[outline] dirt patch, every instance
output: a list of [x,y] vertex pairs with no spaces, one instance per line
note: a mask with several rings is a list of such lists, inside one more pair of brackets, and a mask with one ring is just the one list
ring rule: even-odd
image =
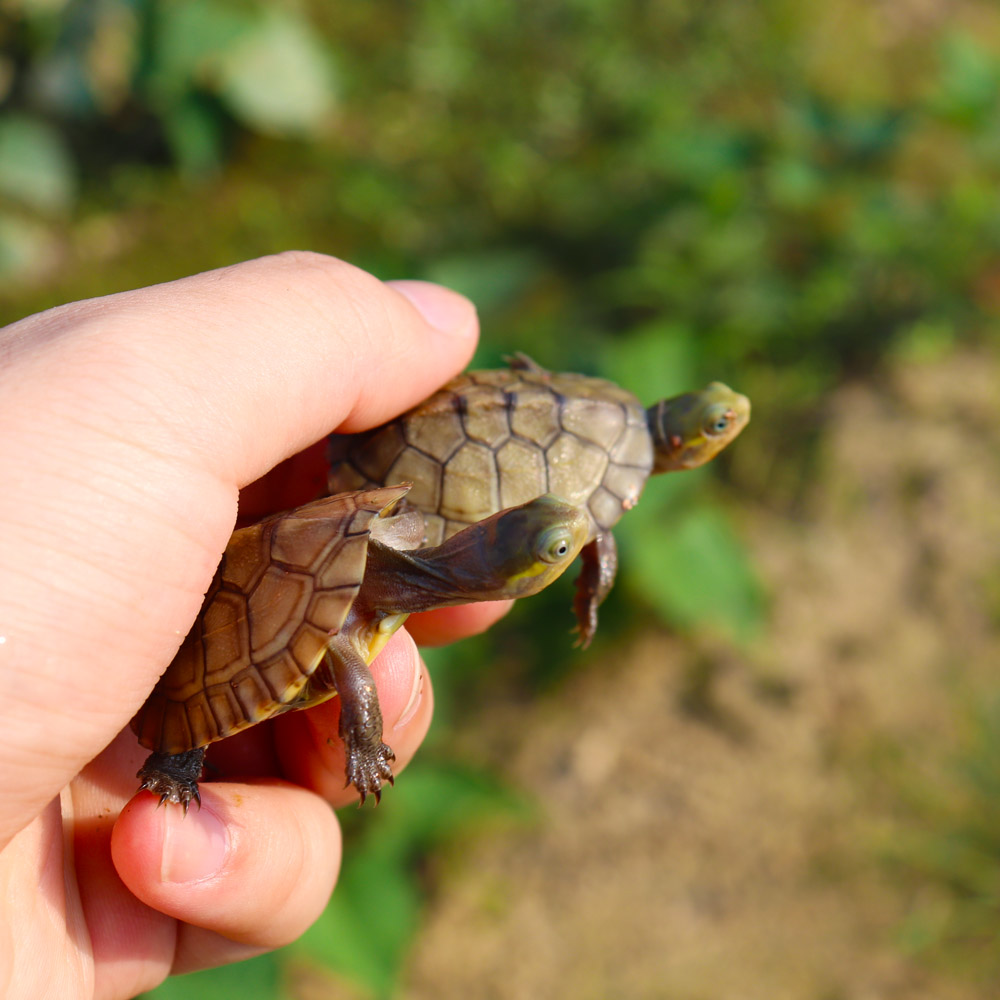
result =
[[[996,623],[1000,537],[1000,372],[994,359],[969,355],[934,364],[903,364],[884,385],[849,385],[832,397],[821,468],[801,514],[745,507],[737,516],[773,600],[767,636],[747,652],[655,634],[638,638],[613,667],[592,661],[528,715],[501,707],[467,739],[492,748],[507,775],[539,800],[540,823],[467,841],[445,861],[426,924],[415,942],[404,995],[413,998],[676,998],[680,1000],[870,1000],[973,1000],[995,992],[906,956],[896,937],[917,889],[888,878],[879,858],[901,823],[893,774],[940,775],[963,735],[964,707],[998,686],[992,678],[1000,649]],[[711,677],[701,701],[691,710],[692,677]],[[621,711],[621,690],[631,691],[631,711]]]

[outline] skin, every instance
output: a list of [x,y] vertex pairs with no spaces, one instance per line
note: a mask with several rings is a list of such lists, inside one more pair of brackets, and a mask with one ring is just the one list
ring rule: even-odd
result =
[[[455,293],[419,282],[385,284],[349,265],[321,255],[292,253],[245,263],[163,285],[60,307],[0,330],[0,582],[0,883],[5,911],[0,938],[0,994],[10,999],[49,996],[124,998],[153,987],[169,974],[231,962],[296,939],[322,911],[337,876],[341,839],[331,806],[348,803],[341,744],[326,741],[337,729],[338,701],[273,720],[219,745],[212,764],[241,780],[206,783],[202,810],[159,809],[149,793],[135,794],[135,773],[145,754],[126,727],[191,625],[236,519],[240,489],[247,487],[243,513],[256,516],[315,496],[323,452],[310,446],[336,427],[356,431],[393,417],[465,367],[478,330],[472,305]],[[401,766],[411,757],[430,724],[431,688],[410,635],[399,631],[373,666],[387,727]],[[442,642],[481,630],[507,607],[479,605],[413,619],[412,634]],[[286,459],[278,480],[261,478]]]
[[654,473],[694,469],[710,461],[743,431],[750,419],[751,407],[749,399],[720,382],[712,382],[700,391],[685,393],[654,404],[647,412],[655,444]]

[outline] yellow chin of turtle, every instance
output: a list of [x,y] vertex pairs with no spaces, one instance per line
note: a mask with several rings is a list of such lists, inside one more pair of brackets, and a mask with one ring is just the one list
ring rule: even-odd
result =
[[508,582],[512,584],[519,581],[536,577],[540,575],[552,566],[552,565],[539,559],[525,570],[510,577]]
[[706,444],[706,437],[702,434],[686,439],[683,444],[681,450],[684,452],[690,452],[696,448],[699,452]]

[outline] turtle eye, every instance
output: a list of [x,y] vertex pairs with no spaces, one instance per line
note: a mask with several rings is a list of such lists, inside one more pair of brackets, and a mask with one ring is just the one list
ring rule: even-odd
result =
[[537,548],[537,554],[540,559],[549,563],[556,563],[566,558],[573,550],[573,540],[571,532],[565,527],[558,527],[550,528],[541,534]]
[[703,425],[704,433],[714,436],[719,436],[725,433],[730,426],[734,415],[732,411],[728,407],[714,406],[709,409]]

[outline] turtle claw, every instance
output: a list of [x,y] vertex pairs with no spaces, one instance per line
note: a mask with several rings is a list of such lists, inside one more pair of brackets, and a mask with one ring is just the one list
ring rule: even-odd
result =
[[[190,801],[194,798],[200,810],[202,804],[199,790],[196,785],[190,789],[186,787],[174,788],[169,791],[161,791],[157,808],[162,807],[167,803],[180,804],[186,817],[189,809]],[[155,794],[156,790],[145,782],[139,788],[150,790]]]
[[360,794],[359,807],[363,805],[370,794],[374,797],[376,805],[380,802],[382,789],[385,783],[394,784],[394,777],[390,763],[395,760],[395,755],[391,748],[380,741],[376,746],[355,745],[351,740],[346,746],[346,779],[345,788],[353,784]]
[[596,630],[596,609],[591,620],[585,623],[581,622],[574,626],[570,631],[575,637],[572,644],[574,649],[586,650],[590,645],[594,637]]
[[159,807],[168,803],[181,805],[186,816],[192,799],[201,807],[201,801],[198,783],[204,763],[205,751],[203,747],[176,754],[154,753],[149,756],[136,776],[142,779],[139,790],[147,790],[159,797]]

